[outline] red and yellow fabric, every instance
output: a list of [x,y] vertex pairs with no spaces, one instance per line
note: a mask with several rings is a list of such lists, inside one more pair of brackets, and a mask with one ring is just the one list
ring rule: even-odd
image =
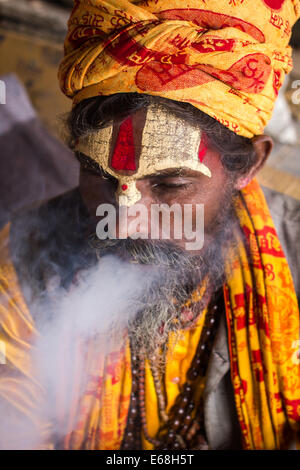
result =
[[288,45],[291,33],[291,28],[299,16],[299,0],[208,0],[204,1],[160,0],[129,1],[125,0],[75,0],[65,44],[65,56],[60,66],[59,77],[62,90],[77,103],[86,98],[117,93],[131,92],[144,93],[190,103],[238,134],[250,138],[261,133],[271,116],[275,100],[285,75],[292,68],[291,49]]
[[[235,234],[237,245],[226,267],[226,283],[224,287],[232,379],[238,416],[243,438],[243,449],[285,449],[293,433],[300,434],[300,370],[298,350],[299,346],[299,312],[290,272],[279,242],[263,194],[254,180],[241,193],[235,205],[241,228]],[[84,393],[81,397],[75,383],[80,383],[81,368],[76,366],[76,356],[73,362],[74,386],[70,389],[61,388],[57,403],[63,406],[64,401],[72,404],[63,445],[64,449],[120,449],[130,401],[131,384],[130,353],[128,345],[104,358],[95,353],[97,346],[91,339],[84,365],[89,377]],[[1,232],[0,273],[0,339],[6,346],[7,364],[0,366],[0,401],[5,402],[8,409],[27,416],[31,426],[44,434],[43,448],[53,448],[51,437],[51,423],[40,423],[35,419],[39,401],[43,399],[43,391],[35,377],[31,361],[32,345],[38,334],[34,321],[24,300],[9,253],[9,225]],[[174,403],[194,354],[199,340],[204,319],[205,311],[195,327],[183,333],[167,363],[165,381],[168,409]],[[150,435],[155,436],[159,426],[157,403],[153,380],[148,363],[146,363],[146,415]],[[63,356],[58,373],[64,376]],[[151,445],[144,440],[144,448],[151,449]]]
[[225,303],[228,325],[232,383],[234,387],[237,412],[243,436],[243,445],[245,449],[271,449],[284,447],[286,438],[289,437],[288,427],[299,432],[300,426],[300,388],[299,339],[299,312],[290,272],[262,192],[255,179],[242,191],[236,206],[239,223],[244,235],[244,243],[239,243],[237,252],[226,269]]

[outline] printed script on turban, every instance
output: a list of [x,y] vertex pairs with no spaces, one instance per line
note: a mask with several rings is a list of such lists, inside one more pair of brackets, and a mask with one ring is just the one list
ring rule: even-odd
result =
[[276,98],[285,76],[292,69],[291,50],[288,44],[291,33],[291,28],[299,16],[299,0],[151,0],[143,1],[111,0],[75,0],[65,44],[65,56],[60,66],[59,77],[63,92],[77,103],[86,98],[123,92],[135,92],[149,94],[189,103],[211,116],[236,133],[249,138],[261,134],[271,116]]

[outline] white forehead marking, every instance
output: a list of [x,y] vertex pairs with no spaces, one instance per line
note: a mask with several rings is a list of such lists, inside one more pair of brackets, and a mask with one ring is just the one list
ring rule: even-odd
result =
[[113,131],[113,126],[111,125],[87,137],[81,138],[76,146],[76,150],[81,152],[87,155],[94,160],[107,172],[116,178],[119,182],[116,195],[119,205],[125,205],[130,206],[136,203],[142,197],[136,186],[136,181],[146,176],[165,169],[172,168],[187,168],[198,171],[207,176],[211,177],[210,169],[200,161],[198,156],[201,139],[201,131],[197,126],[183,120],[160,105],[152,104],[147,109],[145,124],[142,135],[141,150],[137,171],[131,175],[121,175],[116,171],[109,167],[110,149]]
[[202,173],[211,178],[211,173],[208,167],[200,162],[198,155],[202,132],[197,126],[183,120],[160,105],[150,105],[147,110],[146,123],[143,131],[140,161],[140,166],[144,174],[150,174],[168,168],[181,168],[185,167]]

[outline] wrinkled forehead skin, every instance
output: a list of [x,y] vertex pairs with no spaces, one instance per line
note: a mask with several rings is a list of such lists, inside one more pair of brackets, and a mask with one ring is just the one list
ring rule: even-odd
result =
[[119,205],[131,206],[140,200],[141,195],[136,186],[136,181],[164,170],[177,168],[181,169],[185,168],[200,172],[208,177],[211,177],[210,169],[202,162],[206,152],[205,139],[198,127],[182,119],[159,104],[151,104],[150,106],[138,111],[123,121],[114,123],[88,136],[79,139],[75,150],[87,155],[99,164],[103,170],[110,174],[118,180],[118,185],[116,196]]

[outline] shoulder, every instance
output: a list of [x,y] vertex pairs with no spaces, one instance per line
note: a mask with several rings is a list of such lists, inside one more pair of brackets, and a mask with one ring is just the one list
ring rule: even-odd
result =
[[20,286],[14,265],[11,258],[9,237],[10,233],[10,224],[8,224],[0,231],[0,340],[5,346],[5,353],[6,363],[28,375],[30,367],[30,359],[29,355],[30,345],[36,336],[36,331],[33,319],[28,308]]
[[297,199],[278,191],[262,186],[275,227],[284,252],[287,258],[291,271],[298,299],[300,299],[300,200]]
[[[76,191],[70,191],[57,198],[47,201],[38,207],[32,207],[15,215],[11,221],[4,226],[0,232],[0,339],[8,345],[7,353],[11,363],[18,361],[23,364],[27,362],[30,345],[36,336],[38,328],[38,320],[32,308],[32,302],[36,285],[40,280],[42,263],[50,264],[50,258],[55,256],[55,246],[57,249],[57,239],[64,237],[69,240],[68,234],[74,227],[74,219],[78,205],[78,195]],[[45,260],[44,254],[45,248],[50,250],[49,258]],[[62,230],[66,225],[70,230]]]
[[18,282],[18,278],[15,270],[11,255],[10,236],[11,225],[9,222],[0,232],[0,294],[1,314],[0,319],[3,321],[8,320],[4,314],[5,311],[16,310],[22,311],[23,315],[29,319],[28,311]]
[[[20,284],[29,305],[36,304],[35,299],[48,295],[48,289],[52,290],[53,286],[57,281],[60,287],[68,288],[75,274],[87,260],[85,253],[88,242],[86,235],[89,218],[78,188],[45,202],[37,207],[31,208],[16,215],[11,222],[10,238],[11,254]],[[31,309],[36,322],[43,322],[44,315],[49,314],[39,309],[35,312]]]

